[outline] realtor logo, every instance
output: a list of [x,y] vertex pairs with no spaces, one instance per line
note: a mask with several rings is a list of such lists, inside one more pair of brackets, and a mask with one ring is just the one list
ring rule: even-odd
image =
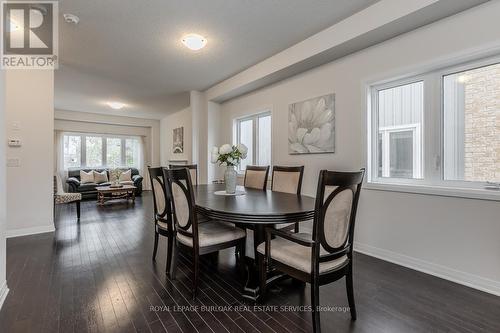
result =
[[1,6],[2,32],[1,55],[1,69],[53,69],[57,68],[58,62],[58,5],[57,1],[2,1]]

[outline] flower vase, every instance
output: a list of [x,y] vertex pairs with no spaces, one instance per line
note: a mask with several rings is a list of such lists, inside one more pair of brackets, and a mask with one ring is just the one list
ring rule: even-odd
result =
[[225,187],[226,193],[230,194],[234,194],[236,191],[236,185],[237,173],[234,166],[227,166],[224,176]]

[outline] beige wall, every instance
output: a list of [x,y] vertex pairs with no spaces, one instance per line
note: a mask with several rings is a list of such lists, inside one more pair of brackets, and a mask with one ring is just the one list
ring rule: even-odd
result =
[[[467,11],[320,67],[222,104],[221,114],[222,124],[221,142],[230,142],[232,134],[232,120],[236,117],[270,108],[273,116],[273,163],[285,165],[305,165],[303,192],[311,195],[315,193],[318,174],[321,169],[340,170],[356,170],[366,165],[366,132],[365,81],[380,80],[407,74],[450,58],[484,49],[500,43],[500,22],[497,15],[500,10],[500,2],[496,1]],[[498,202],[364,189],[361,199],[355,238],[357,250],[500,295],[500,206]],[[336,94],[336,154],[306,155],[289,155],[287,147],[288,106],[292,103],[332,92]]]
[[[161,121],[161,166],[168,166],[170,160],[187,160],[190,164],[192,160],[192,129],[191,108],[189,107],[171,114],[165,117]],[[179,127],[184,127],[184,152],[181,154],[173,154],[173,129],[178,128]]]
[[[22,140],[22,146],[18,148],[7,147],[7,159],[19,159],[20,167],[7,167],[7,236],[14,236],[54,230],[53,217],[53,163],[54,99],[54,72],[47,70],[12,70],[6,72],[6,113],[7,137]],[[16,123],[19,129],[14,128]]]

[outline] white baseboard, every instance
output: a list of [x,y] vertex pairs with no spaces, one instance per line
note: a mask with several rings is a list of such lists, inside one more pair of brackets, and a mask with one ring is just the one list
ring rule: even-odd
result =
[[9,230],[7,230],[6,234],[6,238],[10,238],[24,236],[38,234],[43,233],[54,232],[55,228],[53,224],[50,225],[37,227],[24,228]]
[[368,245],[355,242],[354,247],[354,251],[368,255],[386,261],[390,262],[412,269],[435,276],[485,292],[500,296],[500,282],[485,278],[465,272],[456,270],[451,268],[408,256],[384,249],[379,248]]
[[2,285],[0,288],[0,309],[1,309],[9,291],[6,280],[2,284]]

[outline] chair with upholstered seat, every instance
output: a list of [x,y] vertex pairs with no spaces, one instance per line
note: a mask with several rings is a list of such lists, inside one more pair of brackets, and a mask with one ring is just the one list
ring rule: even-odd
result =
[[257,250],[260,256],[264,255],[264,267],[261,271],[261,295],[265,294],[268,265],[297,279],[311,284],[311,300],[314,332],[321,332],[320,319],[318,310],[319,300],[319,286],[333,282],[345,276],[348,300],[352,320],[356,320],[356,310],[354,300],[352,269],[352,260],[354,229],[357,207],[364,174],[364,168],[359,172],[333,172],[324,170],[320,172],[316,199],[314,223],[312,234],[300,233],[293,233],[272,228],[266,228],[266,241],[258,246]]
[[170,164],[169,167],[171,169],[187,168],[189,170],[193,185],[198,185],[198,168],[197,164],[185,165],[178,165]]
[[[273,166],[272,172],[271,189],[273,191],[300,195],[301,193],[302,182],[304,170],[304,166]],[[285,225],[286,226],[278,226],[281,230],[287,229],[287,230],[292,228],[297,234],[299,231],[299,223],[297,223]]]
[[171,199],[173,211],[175,242],[171,272],[171,278],[175,280],[178,251],[178,247],[184,247],[191,251],[193,255],[193,298],[196,298],[199,280],[199,264],[200,256],[205,254],[217,252],[220,250],[232,247],[238,247],[240,255],[240,264],[245,256],[245,252],[246,232],[229,223],[218,221],[208,221],[200,224],[195,209],[195,201],[190,173],[187,168],[181,168],[179,169],[163,169],[164,177],[167,181],[167,196]]
[[62,183],[60,176],[56,174],[53,179],[54,185],[54,219],[55,217],[55,211],[56,205],[74,203],[76,204],[77,221],[81,220],[80,219],[81,203],[82,197],[82,193],[69,193],[64,191]]
[[159,237],[160,235],[167,237],[167,254],[166,271],[169,275],[171,263],[173,242],[173,227],[171,203],[166,194],[165,182],[163,175],[163,168],[159,167],[152,168],[148,166],[148,170],[153,191],[154,222],[155,226],[154,246],[152,259],[155,261],[157,252]]
[[250,165],[246,167],[244,182],[244,187],[257,189],[266,190],[269,170],[269,166],[252,166]]

